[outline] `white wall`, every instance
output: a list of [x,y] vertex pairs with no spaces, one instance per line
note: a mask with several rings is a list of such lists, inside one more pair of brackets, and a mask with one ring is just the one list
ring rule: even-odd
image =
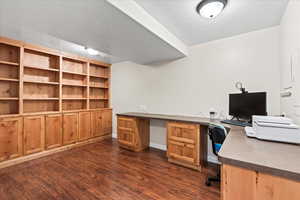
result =
[[[119,63],[112,66],[112,105],[115,113],[131,111],[144,111],[143,104],[146,108],[146,111],[154,113],[164,113],[207,116],[210,108],[214,108],[219,112],[228,113],[228,94],[234,92],[238,92],[235,88],[235,82],[242,81],[249,91],[268,91],[268,110],[269,114],[280,114],[280,98],[279,51],[279,42],[278,27],[275,27],[267,29],[253,32],[233,37],[194,46],[189,49],[190,55],[186,58],[167,63],[163,63],[153,66],[143,66],[128,62]],[[163,121],[151,121],[151,144],[157,147],[164,147],[166,132]]]
[[[300,22],[299,24],[300,16],[300,1],[295,0],[291,0],[288,5],[285,13],[282,19],[280,27],[280,57],[281,79],[281,89],[283,90],[288,87],[293,85],[293,88],[287,89],[293,93],[292,97],[286,98],[281,98],[281,111],[298,122],[300,124],[300,108],[295,107],[300,101],[299,96],[299,89],[300,81],[296,78],[300,76],[300,74],[293,74],[298,82],[291,83],[290,79],[291,75],[291,59],[294,60],[295,54],[299,54],[300,50]],[[300,65],[296,66],[294,61],[294,68],[300,68]]]

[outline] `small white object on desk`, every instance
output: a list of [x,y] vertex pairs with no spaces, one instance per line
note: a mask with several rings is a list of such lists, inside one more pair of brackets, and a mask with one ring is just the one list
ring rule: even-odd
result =
[[253,116],[253,121],[252,123],[253,127],[246,127],[245,130],[248,137],[252,137],[264,140],[274,141],[288,143],[300,144],[300,128],[296,124],[295,125],[291,119],[284,117],[280,117],[260,116]]

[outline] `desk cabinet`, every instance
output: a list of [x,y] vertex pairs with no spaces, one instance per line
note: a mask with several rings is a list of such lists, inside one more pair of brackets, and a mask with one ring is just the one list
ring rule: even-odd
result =
[[237,167],[229,165],[223,165],[222,168],[221,186],[222,196],[222,200],[231,200],[235,199],[252,200],[300,200],[300,192],[299,190],[300,186],[300,182],[298,182],[275,176],[270,175],[263,173]]
[[150,121],[146,119],[140,119],[132,117],[118,117],[117,125],[118,137],[118,142],[120,146],[129,150],[135,151],[138,152],[143,150],[149,147],[149,143],[150,139],[149,137],[150,129]]
[[200,170],[199,154],[200,148],[200,127],[198,124],[194,124],[177,122],[167,122],[167,154],[169,161],[184,166],[195,169]]

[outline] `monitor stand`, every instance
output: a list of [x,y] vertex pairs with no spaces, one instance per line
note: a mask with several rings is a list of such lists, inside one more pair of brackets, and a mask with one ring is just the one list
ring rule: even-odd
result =
[[236,120],[234,120],[235,118],[234,116],[231,120],[225,120],[221,121],[222,123],[238,126],[245,127],[247,126],[252,127],[251,121],[242,121],[238,118],[236,117]]

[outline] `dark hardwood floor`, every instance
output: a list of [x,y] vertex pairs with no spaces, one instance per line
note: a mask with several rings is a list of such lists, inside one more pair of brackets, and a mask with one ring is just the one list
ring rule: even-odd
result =
[[[168,163],[164,152],[156,149],[151,149],[141,153],[130,152],[119,148],[115,140],[107,140],[97,143],[88,145],[78,148],[53,155],[43,158],[0,170],[0,200],[57,200],[71,200],[75,199],[86,200],[94,200],[98,199],[109,200],[156,200],[160,199],[175,200],[220,200],[219,186],[206,187],[204,183],[207,173],[202,173]],[[210,169],[205,171],[210,173]]]

